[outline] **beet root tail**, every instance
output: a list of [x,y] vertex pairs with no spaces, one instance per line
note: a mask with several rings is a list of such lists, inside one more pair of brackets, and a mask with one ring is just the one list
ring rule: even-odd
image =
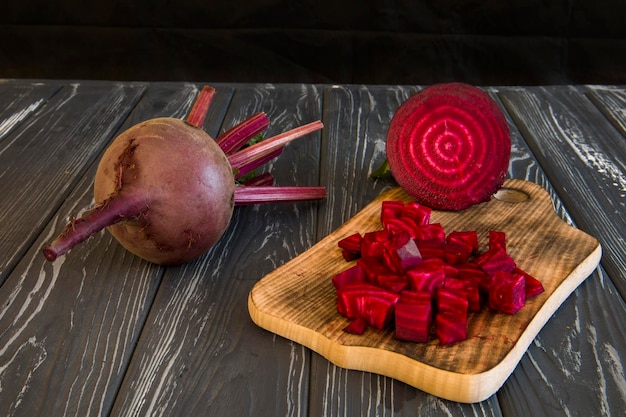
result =
[[42,249],[43,254],[48,261],[52,262],[73,248],[104,228],[126,219],[138,217],[148,209],[148,207],[144,198],[136,198],[126,195],[116,194],[103,202],[91,210],[83,216],[70,221],[56,239]]

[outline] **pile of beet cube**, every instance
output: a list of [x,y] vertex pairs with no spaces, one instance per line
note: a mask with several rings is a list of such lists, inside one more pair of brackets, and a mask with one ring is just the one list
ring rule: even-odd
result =
[[343,330],[356,334],[363,334],[368,326],[381,330],[395,326],[395,337],[401,340],[416,342],[430,341],[432,329],[441,344],[450,344],[467,339],[468,312],[479,312],[485,305],[498,312],[514,314],[524,306],[526,299],[542,293],[544,289],[540,281],[520,269],[506,251],[506,235],[502,232],[490,230],[487,250],[479,252],[477,231],[453,231],[446,235],[440,223],[430,223],[431,209],[416,202],[382,201],[381,216],[382,230],[348,236],[337,242],[347,262],[356,260],[354,265],[334,276],[332,281],[336,289],[338,312],[352,322]]

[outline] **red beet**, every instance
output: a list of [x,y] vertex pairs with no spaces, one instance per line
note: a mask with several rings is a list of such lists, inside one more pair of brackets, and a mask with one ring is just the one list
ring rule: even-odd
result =
[[401,340],[415,342],[427,342],[429,337],[430,329],[432,322],[432,311],[431,298],[429,293],[416,292],[426,295],[421,301],[412,296],[407,296],[403,293],[400,298],[395,307],[395,337]]
[[442,345],[447,345],[465,340],[467,337],[467,316],[449,311],[445,311],[435,315],[435,331],[438,338]]
[[523,275],[518,273],[509,273],[502,271],[498,271],[492,277],[489,289],[489,298],[488,303],[490,308],[508,314],[514,314],[524,306],[525,302],[525,279]]
[[462,210],[472,205],[486,201],[502,186],[509,163],[511,147],[509,128],[503,113],[493,99],[481,89],[462,83],[447,83],[433,85],[415,94],[402,104],[393,117],[387,134],[386,151],[390,169],[394,178],[416,201],[434,209],[449,210]]
[[[225,132],[217,142],[201,129],[210,102],[215,90],[210,87],[204,87],[186,120],[171,118],[156,118],[135,125],[118,136],[106,150],[99,164],[94,183],[95,207],[84,216],[69,223],[59,237],[43,249],[45,257],[52,261],[104,227],[129,251],[149,261],[159,264],[179,264],[193,259],[204,253],[216,243],[229,224],[235,205],[272,201],[288,201],[323,198],[325,191],[322,187],[272,187],[266,185],[273,180],[264,176],[261,186],[236,185],[235,179],[243,171],[250,171],[281,151],[287,142],[322,127],[321,122],[313,122],[240,150],[251,137],[267,127],[269,122],[264,114],[256,114],[236,128]],[[220,144],[228,149],[226,155]]]

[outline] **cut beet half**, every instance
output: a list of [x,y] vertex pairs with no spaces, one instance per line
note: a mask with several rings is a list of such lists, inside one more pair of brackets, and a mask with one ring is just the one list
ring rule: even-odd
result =
[[511,148],[510,133],[506,119],[495,101],[484,90],[462,83],[444,83],[432,85],[407,99],[395,113],[389,127],[386,142],[386,154],[393,177],[416,201],[434,209],[449,210],[462,210],[472,205],[486,201],[502,186],[509,163]]

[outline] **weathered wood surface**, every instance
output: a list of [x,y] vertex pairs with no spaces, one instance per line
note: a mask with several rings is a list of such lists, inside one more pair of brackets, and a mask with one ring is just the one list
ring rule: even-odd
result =
[[626,143],[624,137],[579,89],[574,87],[558,88],[534,88],[512,89],[502,92],[501,97],[551,183],[560,185],[559,196],[568,209],[578,227],[593,235],[597,235],[607,256],[603,258],[603,264],[624,298],[626,294],[626,240],[622,232],[626,227]]
[[591,234],[606,247],[601,266],[563,304],[543,328],[501,390],[483,403],[465,404],[442,400],[387,377],[339,368],[301,346],[253,325],[245,305],[250,288],[263,276],[306,250],[355,214],[382,191],[395,185],[391,179],[369,180],[367,176],[384,158],[384,136],[393,111],[417,88],[393,86],[218,85],[218,94],[204,127],[213,135],[253,112],[264,109],[271,116],[273,133],[320,117],[326,125],[322,132],[290,145],[281,157],[268,166],[282,185],[326,185],[330,196],[325,202],[239,208],[223,240],[204,257],[188,265],[169,268],[156,267],[129,255],[104,231],[54,264],[45,263],[39,251],[69,217],[91,203],[91,182],[100,153],[117,132],[141,120],[162,115],[184,117],[200,85],[181,83],[32,82],[11,80],[0,83],[0,251],[0,414],[9,416],[118,415],[240,415],[377,416],[424,415],[487,416],[626,415],[626,388],[623,365],[626,354],[626,309],[623,298],[624,274],[624,139],[624,88],[614,87],[494,88],[490,90],[510,116],[514,143],[509,176],[538,183],[549,191],[560,216]]

